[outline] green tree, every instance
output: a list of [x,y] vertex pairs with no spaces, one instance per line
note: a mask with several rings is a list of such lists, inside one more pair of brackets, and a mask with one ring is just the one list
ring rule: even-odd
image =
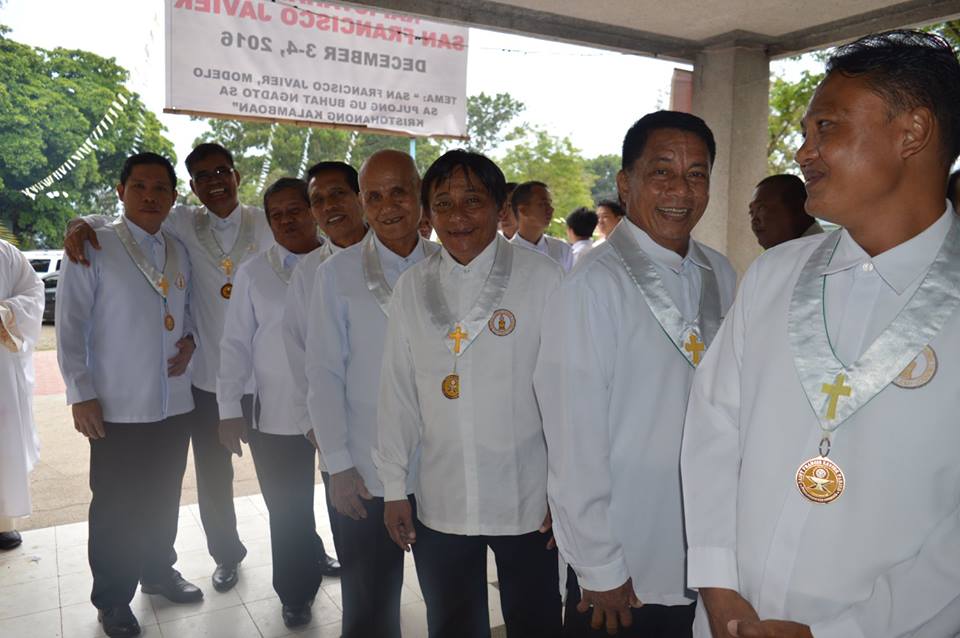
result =
[[470,139],[466,146],[471,150],[485,154],[489,154],[497,149],[502,143],[519,139],[528,131],[527,124],[517,124],[510,126],[525,109],[525,105],[507,93],[499,93],[493,96],[489,96],[482,92],[478,95],[467,97],[467,132]]
[[542,129],[536,129],[526,139],[512,147],[500,161],[500,165],[509,181],[522,182],[532,180],[542,181],[548,185],[552,194],[556,217],[546,232],[554,236],[565,237],[564,217],[578,207],[592,205],[591,188],[596,178],[588,169],[586,161],[581,157],[579,151],[567,137],[561,138],[552,136]]
[[[75,215],[112,211],[116,205],[114,191],[122,162],[137,145],[136,136],[140,133],[140,149],[156,151],[175,161],[172,143],[163,136],[163,129],[156,117],[145,109],[139,97],[123,88],[129,73],[114,61],[85,51],[58,48],[49,50],[27,46],[5,37],[9,30],[0,24],[0,221],[13,231],[24,248],[60,246],[66,222]],[[96,150],[78,162],[72,170],[32,200],[19,191],[45,178],[70,157],[93,131],[119,93],[124,93],[129,101],[115,121],[96,143]]]
[[622,156],[614,154],[605,154],[586,160],[586,168],[595,178],[591,191],[591,196],[594,202],[604,199],[611,199],[616,201],[618,197],[618,191],[616,183],[616,176],[620,169]]

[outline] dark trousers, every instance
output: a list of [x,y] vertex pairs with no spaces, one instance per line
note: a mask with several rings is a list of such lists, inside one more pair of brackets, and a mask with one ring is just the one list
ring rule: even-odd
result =
[[193,387],[193,395],[196,406],[190,424],[190,439],[192,443],[198,494],[198,504],[209,553],[218,564],[235,564],[240,562],[246,554],[246,549],[238,537],[236,516],[233,498],[233,471],[231,453],[218,441],[219,413],[216,395]]
[[[616,636],[627,638],[691,638],[695,611],[695,602],[688,605],[669,606],[650,604],[632,610],[632,624],[630,628],[621,628]],[[577,612],[576,607],[581,599],[581,593],[576,574],[573,569],[568,567],[567,574],[567,590],[565,616],[563,634],[564,638],[599,638],[607,636],[605,628],[594,630],[590,627],[592,609],[585,613]]]
[[404,553],[390,538],[384,523],[384,498],[362,501],[367,513],[367,519],[355,520],[333,511],[331,521],[337,545],[338,556],[342,565],[341,578],[342,606],[342,638],[400,638],[400,601],[403,579]]
[[315,556],[317,539],[314,514],[315,447],[302,435],[272,435],[253,430],[247,436],[262,493],[269,515],[273,569],[273,587],[284,605],[299,605],[315,597],[322,579]]
[[496,561],[502,612],[509,638],[556,638],[561,633],[561,604],[559,588],[557,551],[544,549],[549,536],[536,532],[515,536],[466,536],[442,533],[431,529],[416,520],[417,541],[413,546],[418,576],[427,609],[428,631],[430,638],[486,638],[490,636],[486,571],[488,547],[493,550]]
[[189,413],[153,423],[104,423],[106,437],[90,441],[90,485],[92,496],[89,512],[88,556],[94,580],[90,599],[97,608],[102,609],[130,604],[139,582],[158,583],[169,577],[177,555],[171,551],[176,538],[182,481],[185,468],[189,438]]

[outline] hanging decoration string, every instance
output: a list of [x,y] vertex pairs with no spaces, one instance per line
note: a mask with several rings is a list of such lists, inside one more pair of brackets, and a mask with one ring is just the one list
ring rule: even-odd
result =
[[309,147],[312,135],[312,128],[307,128],[302,154],[297,174],[302,176],[305,175],[307,166]]
[[273,123],[271,126],[264,159],[261,172],[256,189],[258,192],[262,192],[269,174],[272,162],[272,157],[274,134],[277,128],[277,123]]

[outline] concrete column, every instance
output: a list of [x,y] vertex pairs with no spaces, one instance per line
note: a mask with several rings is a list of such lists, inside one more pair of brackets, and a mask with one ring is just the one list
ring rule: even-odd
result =
[[693,112],[703,118],[713,131],[717,144],[717,156],[711,177],[711,198],[707,211],[694,232],[695,238],[725,253],[741,276],[761,250],[751,230],[747,209],[755,184],[766,175],[767,158],[769,95],[769,59],[762,47],[732,42],[707,49],[698,54],[694,70]]

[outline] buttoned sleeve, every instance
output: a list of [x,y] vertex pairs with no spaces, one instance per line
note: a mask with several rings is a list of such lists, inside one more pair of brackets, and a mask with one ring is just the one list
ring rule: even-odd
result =
[[410,289],[403,286],[405,277],[401,276],[388,307],[388,322],[381,373],[378,406],[378,444],[374,457],[379,476],[384,486],[384,497],[386,501],[403,500],[407,498],[407,479],[411,461],[420,442],[422,419],[415,379],[415,371],[409,339],[405,329],[405,321],[410,320],[404,314],[405,295],[414,294]]
[[248,265],[255,262],[250,260],[238,269],[231,297],[226,310],[224,330],[220,343],[220,368],[217,380],[217,400],[221,419],[239,418],[243,416],[241,405],[241,400],[253,370],[253,339],[258,326],[251,295],[250,269]]
[[[960,615],[960,506],[934,528],[916,555],[898,564],[875,580],[870,597],[853,605],[835,618],[811,624],[811,632],[815,638],[868,638],[914,636],[951,636],[957,629],[956,620]],[[944,617],[953,627],[933,630],[944,625]]]
[[318,269],[310,302],[310,320],[307,324],[306,349],[307,407],[315,435],[328,471],[334,473],[345,471],[355,465],[348,448],[346,395],[345,383],[346,379],[347,343],[346,310],[337,291],[336,271],[327,263]]
[[85,244],[84,248],[90,267],[64,260],[58,282],[55,311],[55,324],[58,347],[57,352],[58,361],[66,389],[66,400],[69,405],[97,398],[91,371],[88,364],[88,350],[94,304],[100,277],[97,251]]
[[306,404],[307,388],[307,380],[305,370],[306,333],[307,317],[307,305],[310,293],[305,286],[305,281],[313,281],[307,272],[308,262],[306,257],[293,271],[286,295],[282,326],[283,340],[288,362],[294,380],[293,407],[299,430],[306,435],[312,429]]
[[609,512],[612,492],[610,461],[609,409],[611,380],[617,355],[617,339],[620,313],[610,306],[617,303],[617,296],[604,285],[602,266],[593,264],[598,271],[582,274],[601,275],[596,280],[583,277],[565,281],[548,301],[543,314],[540,352],[534,377],[548,448],[548,493],[553,519],[553,531],[562,555],[575,571],[583,588],[595,591],[607,591],[621,586],[630,576],[622,547],[611,529]]
[[740,438],[740,377],[750,293],[758,280],[756,264],[747,273],[738,296],[696,371],[688,404],[681,456],[681,470],[688,551],[688,584],[689,588],[714,587],[739,590],[736,552],[737,489],[741,461]]
[[6,276],[12,285],[10,297],[0,300],[0,322],[5,333],[1,341],[13,352],[27,352],[39,338],[45,299],[44,285],[33,269],[28,259],[18,250],[5,241],[0,248],[4,254]]

